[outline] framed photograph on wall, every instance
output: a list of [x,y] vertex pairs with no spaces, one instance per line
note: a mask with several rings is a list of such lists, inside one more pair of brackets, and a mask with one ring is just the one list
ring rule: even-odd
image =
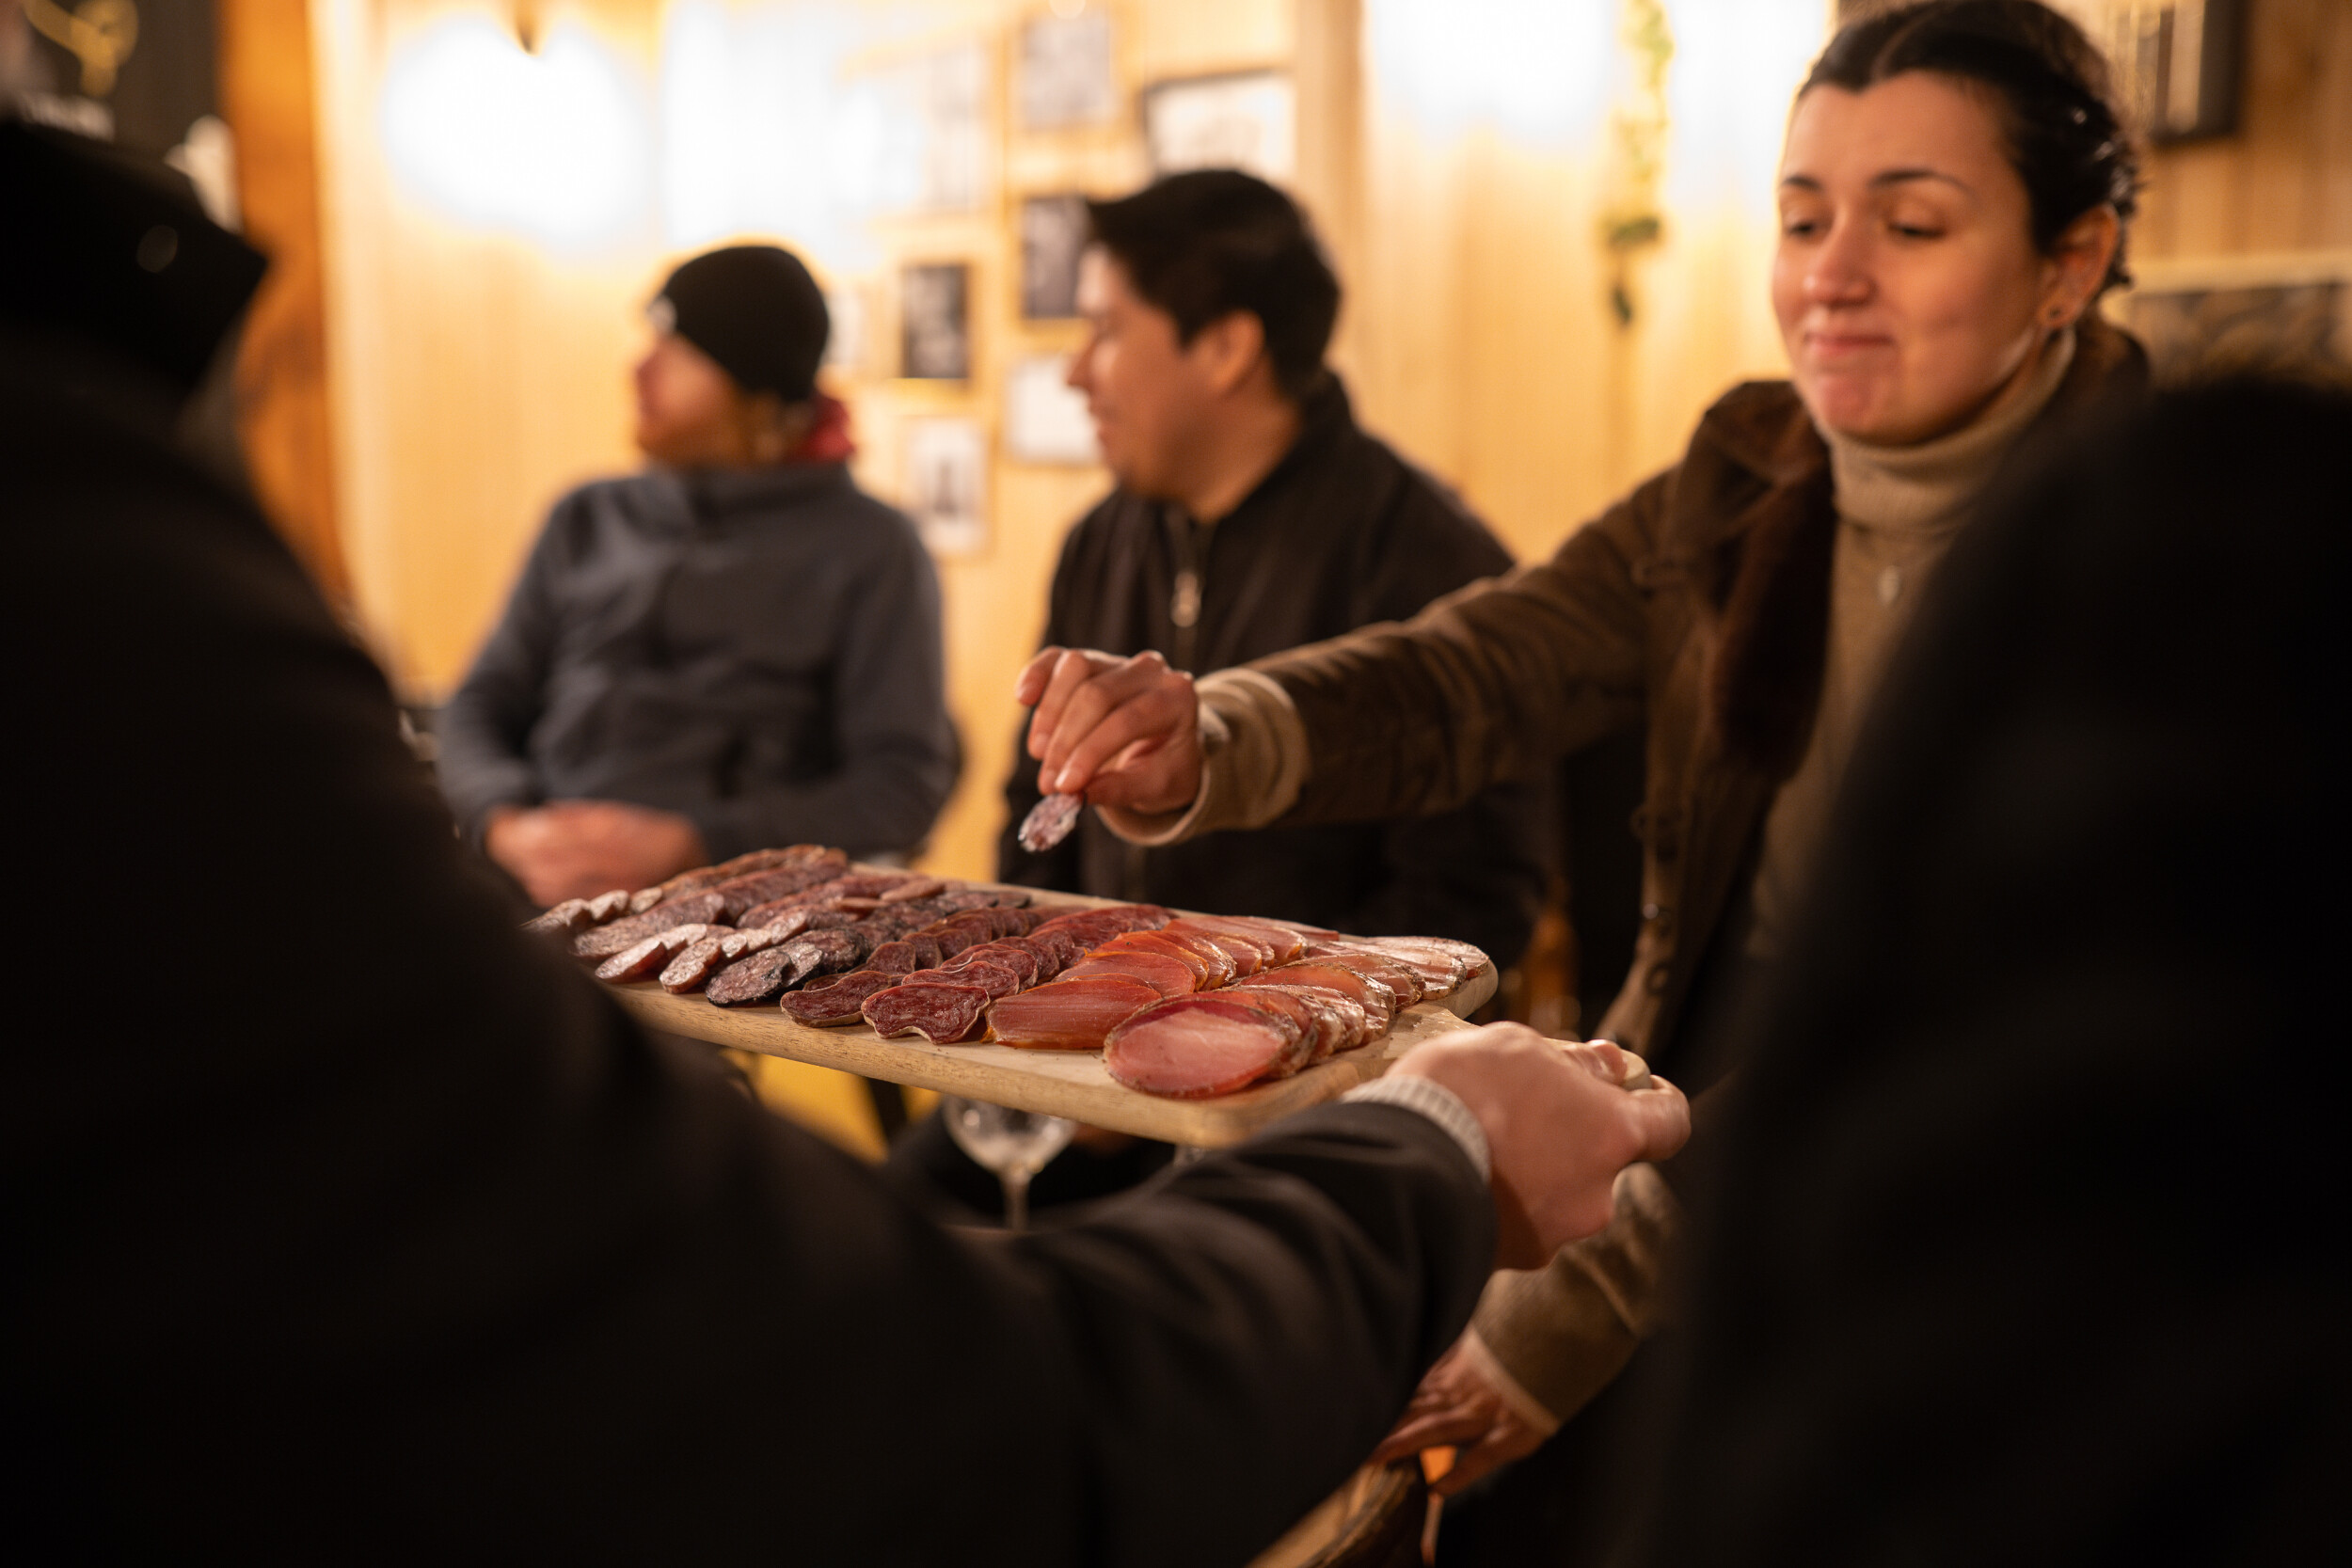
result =
[[1024,198],[1020,206],[1019,226],[1022,262],[1020,288],[1021,316],[1027,320],[1057,320],[1076,317],[1079,260],[1088,239],[1089,222],[1083,198],[1072,193]]
[[1067,17],[1040,15],[1021,27],[1017,48],[1017,100],[1019,127],[1025,131],[1051,130],[1105,123],[1115,119],[1120,105],[1113,59],[1112,22],[1105,9]]
[[909,379],[961,381],[970,379],[972,356],[968,264],[961,262],[923,262],[905,265],[900,272],[900,376]]
[[1068,356],[1050,354],[1023,356],[1007,374],[1003,413],[1006,454],[1013,460],[1041,465],[1091,466],[1099,461],[1099,448],[1084,395],[1067,385]]
[[988,544],[986,510],[987,442],[981,424],[972,419],[944,417],[909,419],[903,427],[902,506],[916,524],[927,546],[937,556],[970,556],[982,552]]
[[2240,372],[2352,368],[2352,251],[2218,258],[2206,261],[2170,260],[2136,264],[2136,284],[2112,307],[2115,316],[2147,346],[2155,373],[2167,379]]
[[1145,88],[1142,101],[1146,144],[1153,177],[1201,167],[1237,167],[1278,184],[1287,184],[1295,175],[1296,157],[1296,102],[1294,83],[1286,72],[1263,71],[1163,81]]

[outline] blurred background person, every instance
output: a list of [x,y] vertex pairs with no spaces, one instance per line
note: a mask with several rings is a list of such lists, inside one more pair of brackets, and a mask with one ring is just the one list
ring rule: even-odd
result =
[[653,464],[644,474],[585,484],[555,506],[499,624],[438,720],[441,784],[464,830],[540,904],[653,881],[762,846],[819,841],[867,858],[904,857],[922,842],[957,776],[957,741],[945,705],[939,586],[911,521],[852,483],[846,409],[815,385],[830,327],[823,294],[802,262],[779,246],[741,245],[707,252],[676,268],[648,310],[657,340],[635,372],[637,443]]
[[[1454,495],[1356,424],[1344,387],[1323,360],[1340,307],[1341,286],[1299,207],[1279,189],[1247,173],[1219,169],[1173,174],[1123,199],[1088,202],[1091,241],[1081,261],[1079,304],[1089,331],[1067,375],[1084,395],[1116,489],[1069,531],[1052,584],[1044,641],[1153,655],[1177,673],[1209,673],[1372,623],[1407,618],[1436,596],[1510,568],[1511,555]],[[1018,844],[1017,829],[1040,797],[1036,759],[1016,749],[998,874],[1015,883],[1200,911],[1288,918],[1359,933],[1429,933],[1474,942],[1508,968],[1525,948],[1544,886],[1541,785],[1502,784],[1437,816],[1216,833],[1166,847],[1129,844],[1090,819],[1055,849],[1034,854]],[[1118,1190],[1167,1161],[1168,1147],[1089,1132],[1036,1179],[1032,1200],[1041,1207]],[[1001,1203],[995,1180],[962,1157],[935,1122],[920,1127],[897,1157],[983,1213]]]

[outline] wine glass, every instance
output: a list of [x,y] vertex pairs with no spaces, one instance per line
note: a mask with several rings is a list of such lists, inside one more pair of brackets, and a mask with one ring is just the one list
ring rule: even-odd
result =
[[951,1095],[942,1095],[939,1111],[952,1138],[975,1162],[996,1175],[1004,1191],[1006,1228],[1017,1232],[1027,1228],[1027,1192],[1032,1178],[1070,1143],[1079,1124],[1071,1119],[1009,1108]]

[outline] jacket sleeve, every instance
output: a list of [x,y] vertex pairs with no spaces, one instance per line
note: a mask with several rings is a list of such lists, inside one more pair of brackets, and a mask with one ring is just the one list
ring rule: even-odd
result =
[[[1246,1560],[1345,1475],[1401,1408],[1418,1373],[1466,1321],[1494,1245],[1487,1192],[1467,1155],[1436,1125],[1391,1105],[1329,1106],[1206,1162],[1089,1227],[1022,1239],[951,1233],[897,1203],[866,1167],[767,1115],[715,1070],[707,1051],[647,1037],[565,958],[516,930],[399,739],[388,691],[260,519],[158,458],[148,469],[40,431],[30,398],[12,405],[0,443],[35,436],[52,471],[11,480],[29,539],[0,619],[14,657],[79,671],[88,683],[39,682],[22,721],[76,768],[43,771],[30,803],[46,826],[26,870],[56,893],[40,918],[100,923],[130,888],[203,888],[207,916],[138,966],[141,990],[172,999],[168,1031],[121,1011],[66,1051],[11,1052],[6,1080],[12,1183],[65,1196],[20,1231],[8,1314],[12,1406],[44,1432],[40,1505],[89,1542],[122,1540],[176,1559],[216,1555],[264,1531],[291,1556],[351,1556],[351,1520],[368,1520],[363,1558],[418,1560],[491,1551],[570,1560],[1192,1564]],[[47,585],[104,576],[109,594],[65,603]],[[152,786],[155,756],[174,758],[169,789]]]
[[574,502],[568,498],[556,506],[525,563],[501,617],[461,684],[440,710],[436,729],[437,775],[443,794],[467,838],[479,846],[485,817],[498,806],[537,804],[545,792],[529,757],[530,734],[543,713],[547,685],[560,630],[555,590],[562,568],[566,517]]
[[911,527],[901,520],[893,543],[841,621],[844,631],[833,668],[832,705],[837,726],[841,767],[806,784],[769,784],[697,808],[691,813],[714,861],[767,846],[812,840],[838,845],[854,854],[910,853],[922,844],[952,788],[961,767],[957,736],[946,705],[941,597],[935,569]]
[[1645,595],[1635,579],[1667,482],[1661,475],[1569,537],[1552,559],[1441,598],[1408,623],[1375,626],[1253,664],[1284,689],[1302,722],[1311,768],[1284,823],[1371,819],[1452,810],[1493,784],[1534,778],[1557,755],[1640,720],[1645,691],[1646,640]]

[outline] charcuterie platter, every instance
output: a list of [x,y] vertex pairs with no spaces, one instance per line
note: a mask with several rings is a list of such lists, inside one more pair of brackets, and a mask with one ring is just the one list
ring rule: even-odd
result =
[[1359,937],[1279,919],[1200,914],[850,864],[840,850],[797,845],[681,874],[660,886],[565,902],[530,923],[594,968],[634,1015],[654,1029],[1203,1148],[1234,1143],[1279,1116],[1338,1097],[1423,1040],[1451,1031],[1495,990],[1494,965],[1479,949],[1442,938]]
[[1385,1037],[1285,1078],[1209,1100],[1172,1100],[1143,1093],[1114,1082],[1097,1053],[1028,1051],[993,1043],[935,1045],[922,1038],[883,1039],[870,1028],[823,1029],[803,1025],[773,1009],[738,1010],[710,1006],[698,996],[673,996],[647,983],[612,987],[624,1006],[648,1028],[1029,1111],[1069,1117],[1139,1136],[1203,1148],[1219,1148],[1242,1141],[1280,1117],[1337,1099],[1349,1089],[1386,1071],[1391,1062],[1417,1044],[1466,1027],[1450,1006],[1471,1012],[1494,992],[1491,973],[1441,1003],[1422,1003],[1399,1015]]

